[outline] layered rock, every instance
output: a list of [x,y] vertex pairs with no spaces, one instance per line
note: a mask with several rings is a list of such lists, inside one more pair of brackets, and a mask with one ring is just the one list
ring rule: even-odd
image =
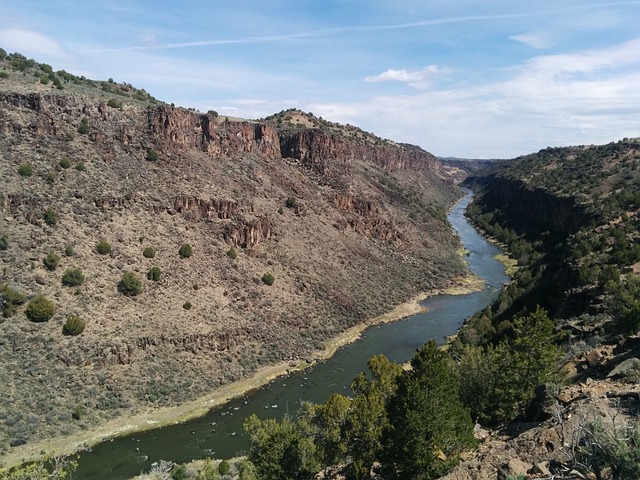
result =
[[388,144],[384,143],[379,145],[352,140],[330,133],[326,133],[319,129],[307,129],[290,133],[284,131],[280,137],[280,148],[283,156],[297,159],[304,165],[322,171],[329,162],[342,162],[347,164],[356,160],[363,160],[379,166],[387,170],[403,170],[408,169],[428,171],[440,171],[441,164],[436,157],[416,147]]

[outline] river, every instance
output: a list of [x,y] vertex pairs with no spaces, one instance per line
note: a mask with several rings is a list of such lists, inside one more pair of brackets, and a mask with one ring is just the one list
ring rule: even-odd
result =
[[467,194],[450,212],[448,218],[468,252],[467,259],[470,270],[485,280],[485,290],[465,295],[440,295],[428,298],[421,303],[428,310],[399,321],[372,327],[366,330],[359,341],[342,347],[329,359],[308,370],[280,378],[263,387],[225,405],[211,410],[206,416],[183,423],[118,438],[98,444],[89,452],[81,452],[75,478],[82,480],[110,480],[127,479],[149,469],[152,463],[162,459],[180,463],[203,457],[230,458],[246,451],[248,444],[242,428],[244,419],[255,412],[260,418],[281,418],[285,413],[294,414],[302,401],[324,402],[332,393],[350,394],[350,383],[360,371],[367,371],[367,361],[371,356],[382,353],[395,362],[407,362],[419,347],[432,338],[441,343],[447,335],[454,334],[465,319],[493,302],[507,279],[502,265],[494,257],[500,251],[486,240],[465,220],[464,211],[471,200],[471,194]]

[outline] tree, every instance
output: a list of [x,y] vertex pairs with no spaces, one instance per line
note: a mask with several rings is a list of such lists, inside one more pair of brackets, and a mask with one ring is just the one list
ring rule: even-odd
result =
[[619,283],[611,282],[610,287],[612,295],[609,301],[609,310],[620,323],[624,331],[631,334],[636,333],[640,328],[640,276],[636,275],[628,275],[624,282]]
[[431,340],[420,349],[411,361],[411,370],[403,373],[398,382],[398,388],[389,401],[388,410],[389,421],[383,435],[383,449],[381,459],[390,478],[424,480],[437,478],[445,474],[457,463],[459,455],[464,449],[472,447],[475,443],[473,435],[473,424],[469,412],[460,401],[458,383],[452,363],[447,354],[437,348],[435,341]]
[[321,466],[325,468],[345,461],[348,453],[348,449],[345,436],[345,429],[351,405],[351,399],[338,394],[332,394],[324,404],[313,404],[309,402],[304,402],[298,413],[297,425],[302,434],[313,439],[317,452],[317,456]]
[[122,276],[120,281],[118,285],[118,290],[125,295],[130,296],[134,296],[138,294],[142,289],[142,284],[138,277],[132,272],[125,272]]
[[556,380],[557,372],[556,365],[560,355],[560,350],[555,344],[554,326],[544,309],[538,308],[530,315],[519,316],[512,320],[512,333],[496,346],[489,345],[483,350],[467,347],[463,354],[459,370],[460,374],[461,396],[466,404],[481,421],[495,424],[512,420],[521,413],[534,397],[535,387],[544,383]]
[[28,302],[25,312],[28,319],[34,322],[47,322],[55,313],[55,306],[53,302],[40,293]]
[[250,461],[246,460],[240,463],[239,468],[238,466],[239,473],[238,480],[257,480],[257,475],[255,467]]
[[254,414],[247,418],[244,423],[244,429],[250,440],[249,460],[255,465],[259,478],[285,480],[306,480],[313,477],[320,468],[315,455],[315,448],[312,439],[301,435],[295,423],[285,416],[280,423],[273,419],[261,420]]
[[349,466],[349,474],[351,478],[360,479],[368,478],[371,469],[374,463],[379,460],[382,449],[382,432],[390,425],[386,408],[387,403],[397,388],[397,381],[402,371],[402,367],[390,361],[383,354],[369,358],[368,365],[371,375],[370,379],[363,373],[359,374],[351,385],[354,396],[345,427],[345,439],[352,462]]

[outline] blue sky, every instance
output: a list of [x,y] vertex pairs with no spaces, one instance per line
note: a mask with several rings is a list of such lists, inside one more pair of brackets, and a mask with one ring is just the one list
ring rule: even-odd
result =
[[416,144],[437,155],[479,158],[513,157],[551,146],[606,143],[626,137],[640,136],[640,1],[540,0],[531,3],[511,0],[358,0],[164,1],[91,0],[75,1],[1,0],[0,47],[88,78],[130,83],[169,103],[246,118],[260,118],[294,106],[332,121],[352,124],[392,140]]

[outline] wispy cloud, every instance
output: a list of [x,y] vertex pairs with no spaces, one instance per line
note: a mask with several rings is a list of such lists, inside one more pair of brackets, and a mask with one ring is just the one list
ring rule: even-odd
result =
[[553,47],[554,43],[550,35],[543,33],[530,33],[526,34],[515,35],[508,38],[523,43],[528,46],[534,48],[539,49],[543,49]]
[[[123,47],[101,48],[86,51],[83,53],[98,53],[104,51],[121,51],[155,49],[177,49],[242,44],[266,43],[318,37],[325,37],[343,33],[376,32],[417,28],[460,23],[481,22],[496,20],[507,20],[522,19],[557,15],[561,12],[584,11],[606,7],[640,5],[640,0],[630,0],[608,3],[582,4],[578,6],[558,7],[550,9],[515,13],[450,16],[438,18],[428,18],[412,22],[372,25],[353,25],[349,26],[307,30],[285,34],[255,36],[221,39],[206,39],[183,42],[165,43],[160,43],[152,45],[136,45]],[[515,40],[523,41],[527,40],[527,35],[522,36],[516,36]],[[531,37],[530,42],[536,43],[535,39]]]
[[365,81],[371,83],[393,81],[405,83],[415,88],[425,88],[429,86],[433,77],[439,74],[445,73],[449,69],[444,69],[435,65],[430,65],[421,70],[411,71],[404,69],[400,70],[396,69],[390,69],[380,74],[372,76],[365,77]]
[[527,75],[532,74],[557,75],[565,73],[589,73],[599,70],[636,64],[640,64],[640,37],[616,45],[581,52],[553,55],[535,57],[524,66]]
[[68,59],[69,56],[58,42],[47,36],[33,31],[15,28],[0,29],[0,44],[7,50],[11,52],[15,51],[22,53],[28,52],[32,55],[55,57],[61,59]]

